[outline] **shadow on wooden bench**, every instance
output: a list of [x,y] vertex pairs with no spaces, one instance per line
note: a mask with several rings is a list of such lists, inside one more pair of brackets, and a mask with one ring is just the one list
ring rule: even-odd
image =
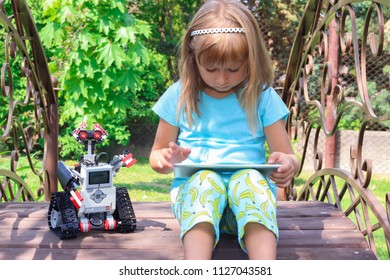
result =
[[[94,230],[89,233],[80,233],[77,238],[68,240],[60,240],[48,229],[47,220],[48,203],[31,202],[19,203],[0,203],[0,260],[7,260],[51,259],[60,260],[178,260],[183,259],[183,248],[179,236],[179,226],[177,220],[173,217],[170,204],[166,202],[150,202],[134,203],[134,208],[137,218],[137,230],[133,233],[123,234],[98,230]],[[376,259],[375,255],[369,248],[365,239],[352,222],[341,212],[329,204],[320,202],[279,202],[277,215],[280,231],[277,258],[281,260],[299,260],[312,259],[316,260],[369,259]],[[238,245],[236,236],[223,236],[214,253],[213,259],[225,260],[229,259],[246,260],[247,256]]]

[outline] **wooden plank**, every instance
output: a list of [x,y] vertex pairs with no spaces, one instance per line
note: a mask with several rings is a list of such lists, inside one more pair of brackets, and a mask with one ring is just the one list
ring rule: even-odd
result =
[[[360,232],[357,231],[353,232],[348,231],[328,230],[323,231],[311,230],[299,231],[293,230],[295,231],[280,231],[280,236],[278,242],[278,247],[327,247],[350,248],[360,248],[367,249],[369,248],[367,243]],[[219,246],[224,247],[234,247],[238,249],[239,247],[237,239],[237,236],[228,235],[224,235],[220,242]]]
[[377,259],[374,253],[370,249],[358,248],[338,248],[316,247],[312,248],[302,247],[280,247],[277,252],[277,259],[280,260],[375,260]]
[[[169,202],[147,203],[134,203],[134,207],[137,218],[137,230],[133,233],[123,234],[101,230],[93,230],[89,233],[80,233],[76,239],[66,240],[60,240],[48,229],[47,220],[48,203],[6,203],[0,204],[0,259],[146,259],[183,259],[183,249],[179,234],[180,230],[178,222],[173,216]],[[278,212],[277,217],[280,233],[280,237],[278,245],[278,259],[375,259],[375,255],[369,249],[364,237],[356,228],[352,221],[336,208],[329,204],[321,202],[278,202]],[[238,244],[235,236],[223,236],[214,253],[214,259],[247,259],[246,253],[242,251]]]
[[[47,218],[2,218],[0,221],[0,229],[9,230],[24,230],[22,229],[29,230],[49,230]],[[143,219],[137,218],[137,230],[151,230],[156,229],[167,230],[178,229],[179,227],[178,221],[173,218],[164,219],[166,218],[154,219]],[[83,235],[87,235],[90,233],[86,233]]]
[[[344,216],[338,217],[327,217],[285,218],[277,218],[279,230],[323,230],[327,229],[340,230],[354,230],[357,228],[351,220]],[[22,229],[48,229],[47,217],[42,218],[0,218],[0,229],[11,229],[15,230]],[[137,229],[144,230],[156,228],[161,228],[167,230],[174,228],[178,228],[179,225],[176,219],[172,218],[151,218],[149,219],[137,218]]]
[[[317,217],[340,216],[344,215],[340,211],[329,204],[321,202],[301,202],[281,201],[277,203],[278,207],[278,211],[277,216],[281,218],[290,217]],[[47,213],[49,205],[47,202],[27,202],[23,203],[0,203],[0,218],[4,216],[9,217],[47,217]],[[173,217],[173,215],[170,202],[134,202],[133,205],[136,217],[145,218],[149,217],[158,218],[166,218]]]
[[277,216],[281,218],[294,217],[327,217],[331,216],[338,217],[344,215],[340,210],[331,205],[327,203],[321,202],[301,202],[281,201],[277,203]]
[[334,206],[326,202],[316,201],[278,201],[277,203],[281,208],[285,209],[302,208],[308,208],[315,209],[319,208],[328,209],[334,209]]
[[89,235],[79,236],[74,239],[60,240],[52,234],[50,234],[46,231],[34,231],[33,235],[28,234],[24,235],[13,235],[9,238],[0,240],[0,248],[22,247],[33,248],[44,248],[81,249],[87,248],[114,249],[120,248],[125,249],[139,249],[151,247],[155,249],[163,250],[176,246],[182,246],[177,232],[161,231],[141,231],[125,234],[109,232],[94,232]]
[[[178,227],[175,231],[157,230],[149,230],[123,234],[114,232],[108,232],[99,230],[89,233],[81,233],[77,238],[68,240],[60,240],[53,234],[45,230],[24,230],[0,232],[0,248],[21,246],[46,248],[44,247],[57,248],[111,248],[112,245],[118,248],[135,248],[139,246],[152,245],[156,242],[158,247],[162,243],[169,242],[170,244],[175,243],[180,243]],[[279,246],[286,247],[319,247],[368,248],[367,243],[359,232],[324,230],[326,231],[309,230],[299,231],[280,231]],[[237,243],[236,236],[229,236],[229,243]],[[97,240],[104,241],[104,244],[100,244]]]
[[[361,259],[368,260],[372,260],[377,259],[375,255],[368,247],[367,243],[360,243],[365,240],[361,235],[355,236],[351,241],[341,241],[334,237],[341,232],[323,231],[316,233],[319,235],[323,235],[323,238],[307,238],[303,240],[295,237],[307,235],[306,231],[299,234],[299,231],[287,232],[281,230],[277,251],[277,259],[282,260],[296,260],[300,259],[307,260],[357,260]],[[236,237],[224,235],[221,239],[213,253],[213,259],[220,260],[248,259],[247,255],[240,247],[237,241]],[[313,234],[313,232],[309,232],[309,234]]]
[[[76,249],[36,248],[2,248],[0,251],[0,259],[3,260],[158,260],[183,260],[183,249],[172,247],[171,249],[159,251],[151,248],[135,249],[117,249],[113,250],[101,249]],[[277,257],[278,260],[374,260],[375,256],[370,250],[359,248],[304,248],[300,247],[286,248],[278,248]],[[241,250],[236,250],[236,248],[232,248],[221,251],[216,249],[213,255],[213,259],[218,260],[227,260],[248,259],[246,254]]]
[[[47,202],[27,202],[25,203],[0,203],[0,218],[5,217],[17,217],[21,218],[25,217],[38,218],[47,218],[49,203]],[[133,206],[136,217],[145,218],[153,217],[154,218],[174,218],[173,214],[171,210],[171,206],[169,202],[134,202]]]
[[[316,247],[312,248],[302,247],[280,247],[277,251],[277,260],[376,260],[376,256],[370,249],[356,248],[332,248]],[[246,254],[242,251],[240,251],[235,248],[229,248],[231,249],[220,250],[216,249],[213,254],[213,260],[247,260],[248,258]]]
[[2,248],[0,251],[0,259],[3,260],[180,260],[184,259],[183,249],[178,247],[174,247],[164,250],[150,248],[134,249],[131,250],[127,249],[120,249],[115,248],[114,250],[100,249],[66,249],[66,250],[59,248]]
[[278,243],[279,247],[328,247],[351,248],[369,248],[367,243],[360,232],[356,231],[334,230],[307,230],[303,231],[297,230],[292,231],[281,231],[279,241]]
[[332,229],[347,230],[353,230],[357,228],[351,220],[344,216],[338,217],[306,217],[308,218],[303,217],[285,218],[277,218],[278,226],[280,230],[308,230],[312,229],[313,230]]

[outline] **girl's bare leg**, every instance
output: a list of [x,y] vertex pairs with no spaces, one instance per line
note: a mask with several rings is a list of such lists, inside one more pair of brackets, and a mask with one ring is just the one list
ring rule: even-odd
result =
[[205,222],[196,225],[184,235],[184,258],[187,260],[210,260],[212,256],[212,253],[214,246],[215,233],[212,224]]
[[277,244],[275,234],[269,230],[262,225],[257,223],[248,223],[245,227],[245,234],[243,239],[245,244],[249,259],[266,260],[276,260],[276,248]]

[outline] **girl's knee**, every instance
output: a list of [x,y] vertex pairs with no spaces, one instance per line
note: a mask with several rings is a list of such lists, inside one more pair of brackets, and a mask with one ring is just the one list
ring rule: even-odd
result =
[[203,222],[208,222],[216,226],[218,226],[223,214],[223,212],[227,204],[227,191],[222,178],[215,172],[207,170],[203,170],[198,172],[191,177],[179,192],[178,198],[175,204],[178,211],[176,215],[182,226],[188,229],[197,224]]

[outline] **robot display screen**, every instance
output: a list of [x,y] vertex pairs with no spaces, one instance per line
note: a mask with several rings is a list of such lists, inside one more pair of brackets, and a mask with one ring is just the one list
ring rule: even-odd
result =
[[90,185],[101,184],[106,184],[110,182],[110,172],[108,171],[97,171],[95,172],[89,172],[89,183]]

